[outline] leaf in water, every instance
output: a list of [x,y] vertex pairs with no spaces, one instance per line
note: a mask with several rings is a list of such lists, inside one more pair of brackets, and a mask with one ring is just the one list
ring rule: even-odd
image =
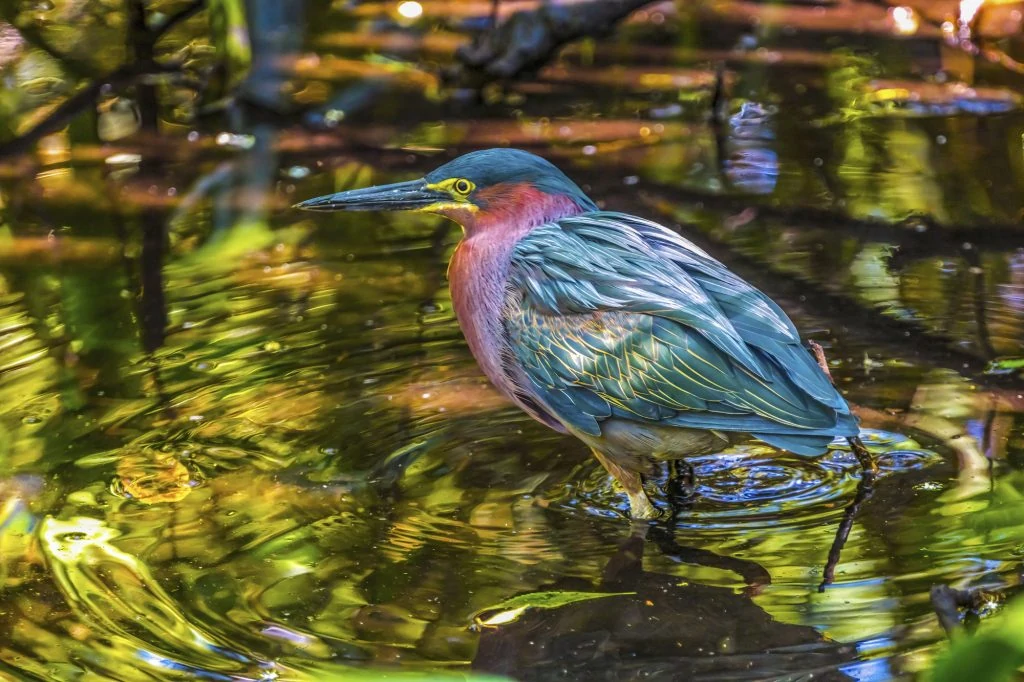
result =
[[1024,370],[1024,357],[1008,357],[1004,358],[999,358],[991,361],[985,370],[985,374],[993,374],[997,375],[1006,374],[1011,374],[1018,371]]
[[178,457],[176,452],[159,450],[155,448],[138,448],[128,447],[121,452],[117,462],[117,476],[111,484],[111,490],[114,494],[131,499],[147,505],[163,503],[179,502],[187,496],[198,482],[195,475]]
[[974,682],[1001,682],[1016,679],[1016,671],[1024,662],[1024,638],[1020,637],[1024,630],[1024,600],[1015,600],[1000,615],[985,623],[976,635],[956,637],[948,651],[939,657],[934,668],[926,679],[932,682],[958,682],[965,679]]
[[530,609],[555,609],[567,605],[579,602],[614,596],[631,595],[636,592],[600,593],[574,592],[540,592],[520,595],[478,612],[474,620],[480,626],[496,626],[514,622],[525,612]]

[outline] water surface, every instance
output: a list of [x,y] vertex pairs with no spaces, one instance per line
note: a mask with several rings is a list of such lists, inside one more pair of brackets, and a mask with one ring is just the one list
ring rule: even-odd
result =
[[[173,108],[162,112],[162,132],[104,141],[74,125],[4,166],[0,196],[0,676],[12,679],[377,679],[381,674],[502,675],[517,679],[891,679],[924,670],[944,638],[927,597],[932,584],[1015,586],[1024,545],[1019,500],[1024,481],[1024,383],[1013,361],[1024,355],[1024,233],[1020,232],[1023,118],[1012,92],[982,69],[969,89],[934,82],[942,61],[935,40],[830,28],[826,39],[783,41],[773,30],[712,30],[709,17],[672,16],[631,25],[615,37],[568,51],[557,66],[482,103],[463,93],[444,93],[418,59],[439,59],[489,8],[475,7],[432,32],[380,20],[368,29],[339,10],[317,14],[289,78],[312,101],[345,92],[353,113],[327,129],[253,122],[233,129],[217,121],[182,122]],[[626,500],[580,443],[547,430],[503,402],[480,375],[453,319],[444,270],[459,233],[436,218],[405,215],[300,214],[287,208],[299,199],[350,187],[414,178],[459,152],[505,144],[528,148],[558,162],[606,207],[652,217],[682,231],[780,302],[806,336],[824,344],[837,385],[857,408],[883,473],[869,499],[858,498],[857,461],[841,444],[816,461],[752,444],[695,460],[698,496],[652,527],[631,525]],[[725,64],[728,99],[718,120],[708,110],[719,64]],[[853,522],[830,581],[824,567],[843,519]],[[11,63],[25,65],[39,53],[24,46]],[[369,91],[346,88],[368,76],[378,79]]]

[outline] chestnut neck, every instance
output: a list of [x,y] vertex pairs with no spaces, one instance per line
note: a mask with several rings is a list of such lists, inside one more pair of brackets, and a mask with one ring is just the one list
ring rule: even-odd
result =
[[449,281],[455,313],[471,351],[486,375],[499,390],[528,413],[555,429],[561,427],[521,399],[517,387],[525,383],[520,370],[506,365],[503,360],[507,343],[503,329],[502,312],[506,303],[508,274],[513,250],[518,242],[536,228],[548,222],[587,211],[570,197],[551,195],[532,188],[517,187],[513,190],[482,192],[480,210],[445,213],[464,226],[465,237],[456,249],[449,266]]

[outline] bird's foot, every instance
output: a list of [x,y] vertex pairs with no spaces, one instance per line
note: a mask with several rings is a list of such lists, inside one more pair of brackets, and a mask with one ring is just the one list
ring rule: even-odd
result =
[[696,475],[692,466],[684,460],[671,460],[668,464],[668,475],[664,492],[674,506],[686,505],[696,496]]

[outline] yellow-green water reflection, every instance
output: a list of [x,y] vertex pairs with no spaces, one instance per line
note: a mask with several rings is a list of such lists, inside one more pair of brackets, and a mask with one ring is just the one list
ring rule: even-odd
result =
[[[76,129],[48,137],[25,167],[4,173],[0,233],[0,674],[16,679],[359,679],[406,673],[469,676],[493,672],[521,679],[672,677],[882,679],[922,670],[943,637],[927,597],[933,583],[1014,585],[1021,554],[1019,470],[1024,452],[1020,375],[990,368],[1022,354],[1024,262],[1018,243],[994,230],[969,234],[971,220],[1008,221],[1021,209],[1020,198],[993,180],[1020,175],[1020,160],[978,152],[1021,135],[1020,116],[998,109],[984,122],[915,109],[861,110],[873,83],[865,65],[842,54],[785,53],[775,70],[744,56],[728,75],[736,94],[723,123],[709,123],[703,110],[715,77],[703,47],[631,27],[617,47],[623,65],[607,73],[574,50],[556,70],[481,109],[445,101],[422,69],[353,58],[351,52],[402,38],[404,49],[429,54],[453,35],[351,32],[338,17],[306,46],[318,53],[297,63],[296,91],[314,100],[339,83],[389,73],[379,121],[348,122],[332,132],[200,130],[193,140],[169,113],[166,144],[82,139]],[[816,462],[750,445],[696,460],[699,495],[665,524],[637,529],[625,518],[626,500],[578,442],[554,434],[505,405],[481,378],[452,318],[444,271],[456,234],[435,221],[410,216],[300,215],[287,209],[297,199],[347,187],[414,177],[452,152],[499,144],[528,146],[563,164],[606,205],[678,224],[783,303],[805,333],[826,345],[836,380],[858,409],[884,474],[856,516],[832,585],[819,592],[833,537],[857,491],[856,460],[840,446]],[[429,120],[408,121],[411,100]]]

